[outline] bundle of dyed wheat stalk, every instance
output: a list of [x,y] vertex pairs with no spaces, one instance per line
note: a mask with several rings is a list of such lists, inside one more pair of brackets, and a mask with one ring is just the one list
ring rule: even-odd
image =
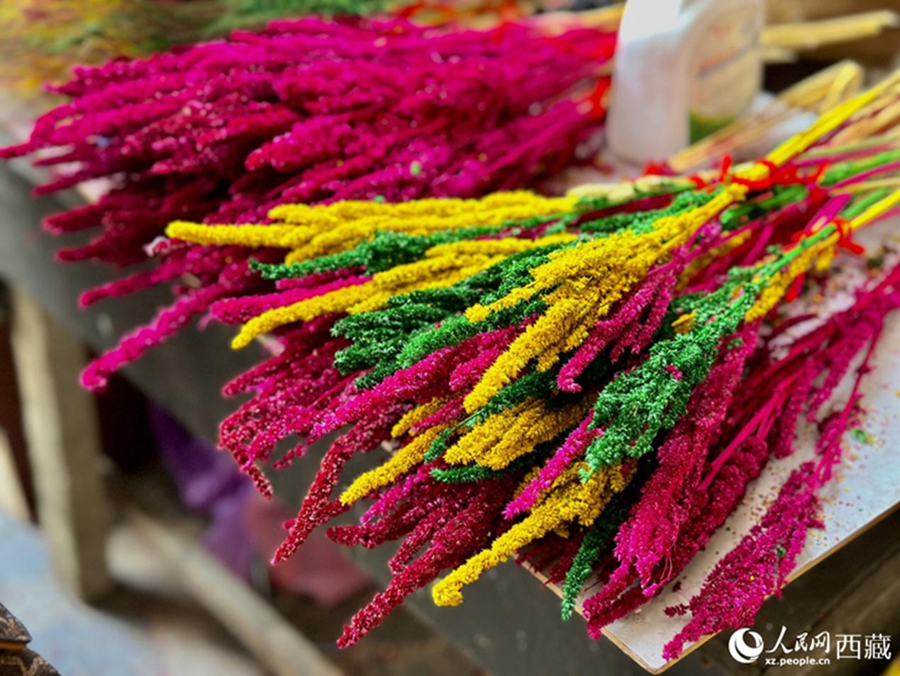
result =
[[[825,276],[838,249],[857,252],[851,233],[896,209],[900,193],[890,191],[900,167],[898,142],[888,135],[900,94],[895,80],[831,110],[810,129],[752,165],[689,178],[650,177],[615,188],[581,192],[594,196],[549,199],[522,192],[499,193],[480,200],[433,199],[397,204],[348,200],[324,206],[283,205],[271,210],[267,226],[172,223],[169,236],[203,245],[254,247],[267,253],[251,267],[277,287],[272,293],[217,302],[211,312],[223,322],[242,324],[236,348],[269,331],[281,350],[228,385],[225,393],[254,395],[222,424],[221,443],[267,494],[263,466],[284,467],[325,434],[339,432],[275,560],[290,556],[314,530],[362,500],[370,501],[358,525],[329,528],[335,542],[368,547],[403,540],[390,565],[394,580],[348,626],[339,644],[353,644],[412,592],[451,572],[432,588],[440,605],[459,604],[464,586],[512,555],[564,585],[563,616],[569,616],[589,576],[603,583],[582,605],[592,635],[653,597],[674,579],[730,514],[769,459],[790,455],[799,418],[822,419],[817,459],[796,470],[756,529],[722,560],[689,608],[694,617],[667,649],[669,656],[700,635],[749,622],[764,598],[782,585],[817,517],[818,492],[841,457],[840,437],[856,420],[859,386],[838,413],[825,416],[825,403],[858,354],[867,354],[856,379],[867,369],[886,314],[900,304],[900,268],[882,269],[864,286],[848,309],[819,316],[804,333],[783,311],[788,302]],[[389,443],[393,450],[380,466],[355,478],[337,498],[332,494],[349,459]],[[278,443],[293,436],[300,442],[283,456],[273,457]],[[270,251],[282,251],[284,263],[271,263]]]
[[[248,248],[170,245],[156,241],[170,221],[181,219],[267,223],[267,212],[280,203],[324,203],[347,199],[400,201],[424,197],[476,197],[493,190],[533,186],[549,174],[580,159],[579,152],[599,128],[603,115],[601,98],[608,81],[597,72],[611,54],[615,36],[591,28],[552,33],[531,23],[510,23],[488,31],[420,27],[403,20],[382,21],[305,19],[273,23],[263,32],[236,32],[231,38],[134,61],[113,61],[101,67],[79,69],[72,81],[57,90],[72,99],[37,120],[30,141],[5,151],[6,158],[54,148],[35,163],[42,166],[71,165],[37,192],[47,193],[106,176],[110,189],[96,203],[53,216],[44,224],[52,232],[100,231],[89,244],[61,251],[63,261],[97,260],[121,267],[145,262],[150,251],[156,266],[90,291],[82,297],[85,304],[163,283],[172,283],[178,300],[88,369],[84,381],[89,388],[102,388],[110,373],[165,339],[218,300],[261,289],[259,278],[247,270]],[[278,261],[281,252],[255,252],[260,260]],[[184,285],[183,276],[191,275],[196,284]]]

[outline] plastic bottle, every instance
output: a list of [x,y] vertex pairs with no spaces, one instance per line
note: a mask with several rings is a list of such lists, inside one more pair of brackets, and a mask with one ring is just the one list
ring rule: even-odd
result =
[[764,0],[628,0],[620,28],[607,130],[610,150],[621,158],[637,164],[664,160],[696,140],[729,123],[746,111],[760,91],[762,68],[760,37],[764,22]]

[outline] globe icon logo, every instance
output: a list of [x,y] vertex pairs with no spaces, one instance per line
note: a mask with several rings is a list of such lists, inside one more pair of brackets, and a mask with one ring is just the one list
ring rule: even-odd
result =
[[727,646],[732,657],[737,661],[744,664],[749,664],[753,662],[762,654],[764,646],[763,640],[760,634],[745,628],[737,631],[732,635]]

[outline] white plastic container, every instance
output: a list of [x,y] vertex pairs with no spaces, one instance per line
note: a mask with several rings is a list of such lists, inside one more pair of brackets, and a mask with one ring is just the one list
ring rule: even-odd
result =
[[731,122],[747,110],[760,90],[762,70],[760,37],[764,21],[764,0],[627,0],[620,29],[607,129],[609,148],[620,158],[638,164],[663,160],[713,131]]

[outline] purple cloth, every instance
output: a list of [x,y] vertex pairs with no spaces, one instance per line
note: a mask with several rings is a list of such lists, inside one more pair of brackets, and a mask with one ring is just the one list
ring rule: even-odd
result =
[[151,404],[149,413],[151,427],[161,459],[176,485],[183,503],[191,509],[206,513],[212,520],[202,539],[204,546],[227,566],[233,572],[246,580],[250,581],[252,563],[257,553],[243,517],[253,490],[252,484],[242,475],[229,456],[219,452],[210,445],[194,437],[158,406]]

